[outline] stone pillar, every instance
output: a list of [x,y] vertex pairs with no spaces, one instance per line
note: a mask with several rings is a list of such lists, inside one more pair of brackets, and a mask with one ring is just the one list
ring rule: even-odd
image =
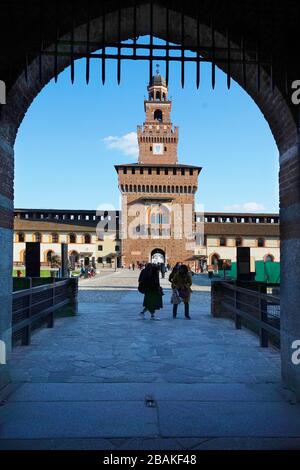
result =
[[[11,349],[11,321],[12,293],[12,277],[13,255],[13,185],[14,169],[13,150],[9,144],[0,136],[0,254],[0,340],[5,343],[5,347],[8,357]],[[7,365],[0,364],[0,388],[8,382],[9,378]]]
[[286,386],[295,392],[300,401],[300,365],[293,364],[292,359],[293,350],[292,348],[293,342],[300,339],[300,152],[298,143],[280,156],[280,204],[281,242],[281,341],[282,373],[283,381]]

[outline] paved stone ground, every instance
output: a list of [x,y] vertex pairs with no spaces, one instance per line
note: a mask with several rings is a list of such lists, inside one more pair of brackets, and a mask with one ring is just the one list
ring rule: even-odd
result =
[[[182,305],[177,320],[172,320],[168,280],[161,280],[165,291],[164,308],[157,316],[161,321],[143,320],[137,315],[141,309],[142,297],[136,290],[138,272],[123,271],[105,272],[93,279],[80,281],[79,312],[77,317],[58,319],[53,330],[43,329],[34,335],[31,346],[14,348],[11,364],[13,384],[5,390],[6,402],[0,410],[0,449],[156,449],[196,449],[300,448],[300,406],[292,403],[280,386],[280,355],[274,348],[263,349],[259,347],[258,338],[246,330],[236,331],[231,320],[211,318],[210,313],[210,283],[205,276],[196,276],[191,305],[191,322],[183,318]],[[154,400],[155,407],[147,407],[148,397]]]

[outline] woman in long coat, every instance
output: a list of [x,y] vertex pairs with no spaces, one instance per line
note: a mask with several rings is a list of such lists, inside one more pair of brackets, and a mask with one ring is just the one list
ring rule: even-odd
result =
[[[181,265],[177,271],[174,275],[172,279],[172,287],[177,290],[179,298],[183,300],[184,304],[185,318],[190,320],[189,309],[189,305],[191,294],[192,277],[186,265]],[[173,304],[173,318],[177,317],[178,304]]]
[[149,311],[151,315],[151,319],[155,319],[155,311],[163,308],[162,295],[163,295],[162,290],[160,286],[158,266],[153,264],[149,263],[141,273],[139,279],[139,291],[144,293],[144,300],[143,305],[144,309],[141,313],[142,317],[146,311]]

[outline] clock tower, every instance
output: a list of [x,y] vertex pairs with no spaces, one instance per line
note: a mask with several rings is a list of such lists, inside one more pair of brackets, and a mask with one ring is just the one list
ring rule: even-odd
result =
[[147,87],[148,97],[144,102],[145,118],[143,125],[137,127],[137,135],[139,150],[138,162],[115,166],[118,176],[118,182],[122,197],[122,265],[127,268],[130,264],[149,262],[174,264],[179,261],[189,264],[193,263],[195,244],[195,238],[194,197],[197,190],[200,167],[182,164],[178,162],[177,150],[179,133],[178,128],[173,126],[171,119],[172,102],[168,96],[168,89],[165,79],[157,72]]
[[143,126],[138,126],[139,163],[144,164],[177,164],[178,127],[173,127],[171,120],[172,103],[168,97],[168,89],[164,78],[157,73],[152,79],[148,87],[148,98],[144,103],[145,114],[146,116]]

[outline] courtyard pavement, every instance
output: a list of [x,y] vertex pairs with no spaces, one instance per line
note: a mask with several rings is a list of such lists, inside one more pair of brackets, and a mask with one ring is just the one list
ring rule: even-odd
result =
[[161,281],[164,291],[164,308],[157,315],[158,321],[152,321],[147,315],[144,321],[138,316],[142,303],[142,295],[136,291],[138,271],[120,270],[116,272],[104,271],[93,279],[80,281],[78,316],[57,319],[53,330],[43,329],[34,334],[31,346],[14,348],[11,361],[12,384],[3,391],[0,412],[0,449],[195,449],[300,449],[300,408],[280,385],[280,353],[272,348],[260,349],[258,338],[247,330],[235,330],[231,320],[211,318],[210,313],[210,283],[206,276],[195,276],[191,304],[191,321],[184,320],[182,305],[176,320],[172,319],[170,300],[170,285],[166,279]]

